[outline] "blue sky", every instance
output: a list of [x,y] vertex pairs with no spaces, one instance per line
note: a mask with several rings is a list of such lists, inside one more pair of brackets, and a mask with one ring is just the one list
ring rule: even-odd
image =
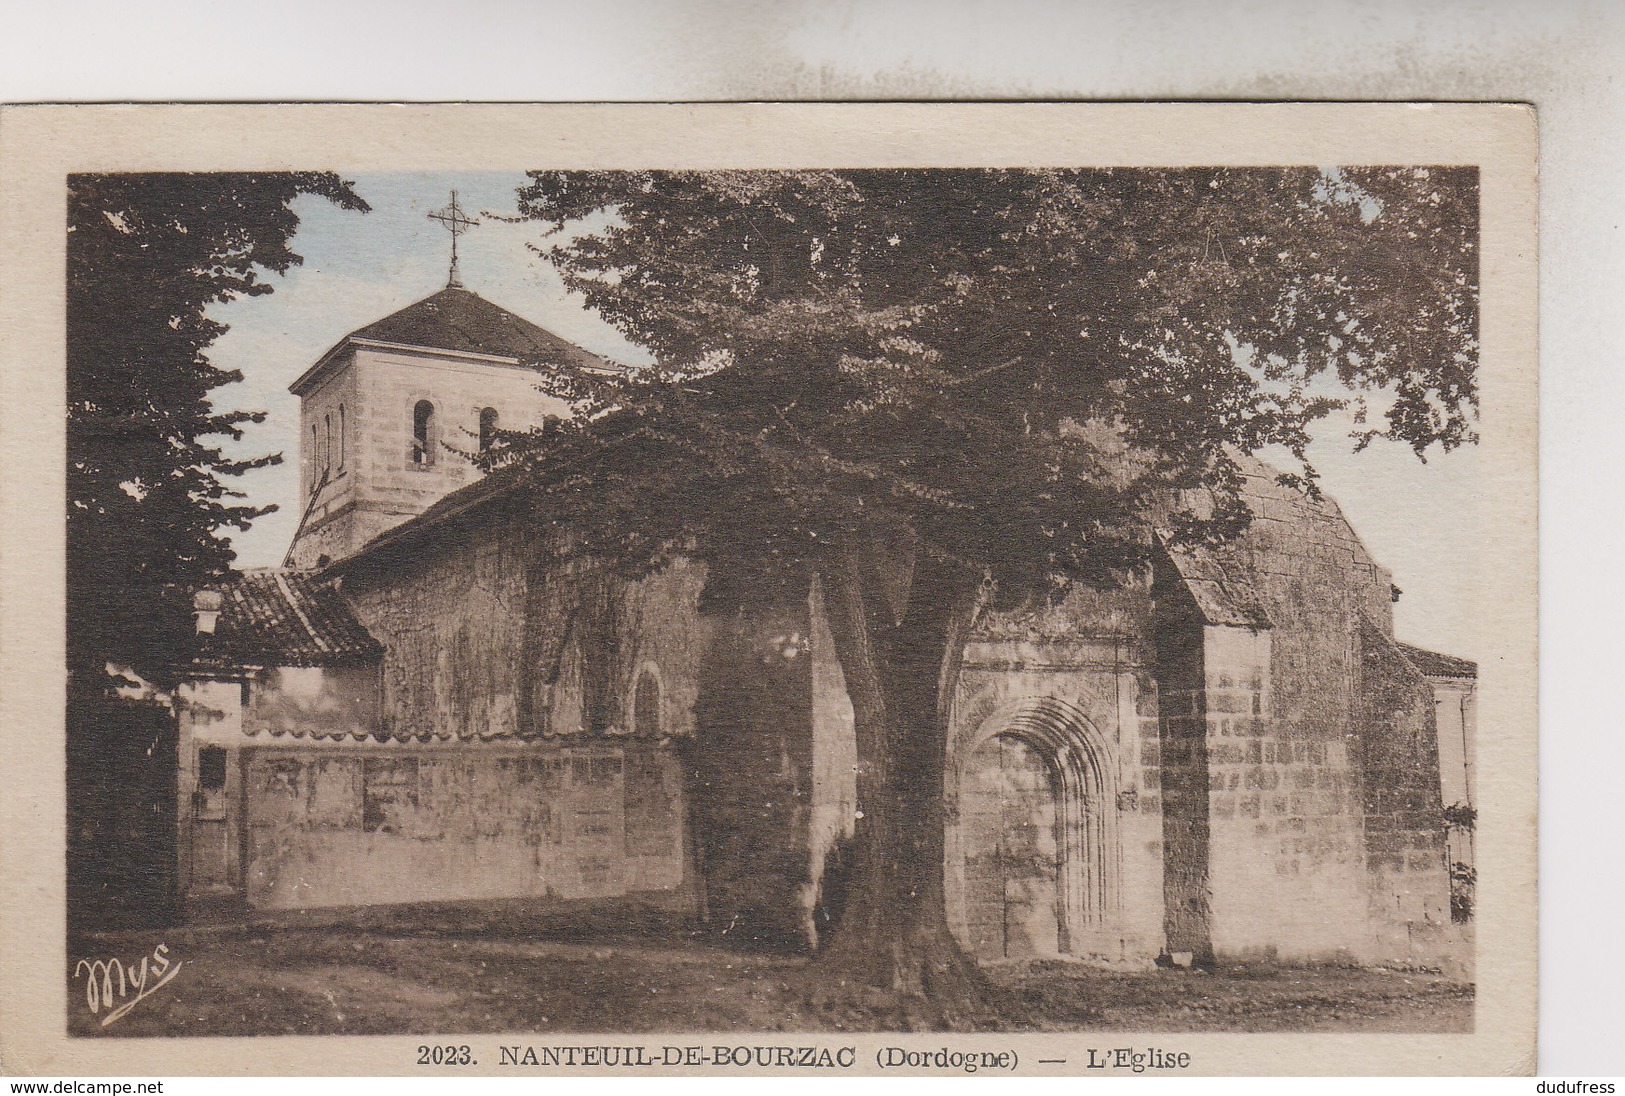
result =
[[[343,335],[441,289],[447,280],[450,235],[427,214],[444,207],[454,186],[466,212],[512,214],[522,171],[467,173],[402,173],[359,175],[353,181],[373,211],[364,215],[340,210],[323,201],[301,199],[295,208],[302,221],[293,246],[305,263],[272,282],[276,292],[215,307],[210,315],[231,327],[209,352],[217,366],[242,370],[244,382],[217,391],[219,405],[268,412],[266,423],[251,427],[234,452],[243,456],[282,451],[284,464],[243,476],[237,484],[255,504],[281,503],[281,509],[233,538],[242,566],[279,565],[298,519],[298,403],[286,387]],[[1475,450],[1433,455],[1424,465],[1406,448],[1381,441],[1354,455],[1346,421],[1329,420],[1310,456],[1322,472],[1324,487],[1339,503],[1378,562],[1391,569],[1404,595],[1394,610],[1400,639],[1467,657],[1478,656],[1474,628],[1475,590],[1483,588],[1474,563],[1479,539]],[[462,281],[468,289],[597,353],[623,362],[646,357],[566,293],[556,272],[527,246],[541,239],[542,226],[483,220],[458,240]]]

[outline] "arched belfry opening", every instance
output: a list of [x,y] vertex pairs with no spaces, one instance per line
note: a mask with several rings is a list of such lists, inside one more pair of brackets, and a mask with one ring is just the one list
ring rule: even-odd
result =
[[415,467],[424,468],[434,465],[437,436],[435,409],[433,403],[426,399],[421,399],[414,404],[412,418],[412,440],[410,454],[411,462]]
[[1090,955],[1092,940],[1109,936],[1119,904],[1121,850],[1117,831],[1115,766],[1104,740],[1080,712],[1060,700],[1039,697],[999,713],[956,736],[950,761],[946,878],[949,920],[964,947],[980,961]]

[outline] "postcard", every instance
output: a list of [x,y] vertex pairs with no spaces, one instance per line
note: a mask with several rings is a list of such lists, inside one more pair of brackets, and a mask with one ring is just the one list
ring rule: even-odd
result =
[[10,1072],[98,1075],[1104,1075],[1528,1073],[1535,1067],[1535,116],[1520,104],[863,104],[52,106],[5,108],[0,136],[4,348],[3,721],[8,733],[0,1048]]

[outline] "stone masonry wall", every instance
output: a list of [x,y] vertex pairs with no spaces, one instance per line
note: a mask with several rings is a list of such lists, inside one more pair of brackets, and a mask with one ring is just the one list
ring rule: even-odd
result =
[[[321,472],[313,452],[312,427],[325,438],[325,423],[344,405],[345,434],[342,467],[337,450],[326,462],[331,480],[318,497],[294,551],[294,564],[312,568],[323,553],[335,560],[349,556],[379,534],[420,513],[446,495],[476,479],[480,473],[463,454],[477,450],[480,411],[495,408],[501,429],[529,429],[550,416],[565,417],[569,410],[563,402],[536,390],[537,375],[528,368],[484,359],[419,350],[356,347],[345,351],[330,376],[301,398],[302,513]],[[418,463],[412,460],[413,410],[419,400],[428,400],[436,410],[430,462]]]
[[244,879],[248,904],[263,909],[516,898],[583,899],[642,895],[680,909],[686,905],[681,773],[674,752],[648,743],[599,743],[425,748],[390,745],[258,747],[242,751],[242,788],[246,830]]
[[380,734],[389,737],[481,738],[520,733],[517,705],[524,650],[527,564],[541,547],[533,538],[499,526],[473,530],[453,543],[435,545],[415,556],[398,554],[344,576],[342,589],[356,616],[385,649],[382,665]]
[[[676,741],[692,734],[701,654],[707,643],[696,606],[704,570],[684,560],[642,580],[626,580],[589,563],[561,563],[554,544],[523,511],[495,510],[426,530],[413,541],[352,564],[340,587],[356,616],[386,650],[376,678],[328,680],[323,688],[297,689],[303,670],[268,676],[244,726],[245,877],[250,901],[260,905],[314,905],[511,897],[607,898],[636,892],[689,893],[687,796]],[[287,743],[279,731],[352,733],[360,719],[374,739]],[[655,681],[655,705],[634,703],[639,679]],[[370,818],[371,804],[398,817]]]
[[670,736],[691,734],[701,655],[706,643],[696,607],[704,569],[683,559],[640,581],[624,581],[592,567],[557,563],[551,541],[537,533],[522,514],[466,524],[419,542],[416,557],[399,552],[356,568],[345,578],[343,590],[359,620],[383,644],[381,733],[387,736],[478,739],[509,736],[631,732],[631,699],[639,673],[650,669],[660,682],[660,727],[640,729]]
[[[1163,567],[1153,588],[1074,592],[1064,601],[995,614],[973,640],[956,704],[955,739],[1004,713],[1045,699],[1069,706],[1103,739],[1116,801],[1088,806],[1111,817],[1112,922],[1079,946],[1092,957],[1134,962],[1155,955],[1296,961],[1349,958],[1425,950],[1427,928],[1447,905],[1442,852],[1432,847],[1424,787],[1439,795],[1430,703],[1391,644],[1391,585],[1330,501],[1309,500],[1260,467],[1248,476],[1255,523],[1237,542],[1212,551],[1210,585],[1260,612],[1254,624],[1215,623],[1178,575]],[[847,828],[850,724],[838,673],[815,604],[777,596],[699,612],[704,569],[683,563],[636,584],[608,580],[587,563],[562,566],[525,518],[500,515],[421,538],[414,551],[351,568],[344,591],[384,647],[381,729],[390,736],[465,739],[534,734],[593,737],[627,731],[633,683],[645,667],[659,669],[662,733],[680,736],[691,826],[711,922],[725,935],[813,944],[837,896],[821,891]]]
[[1362,733],[1353,752],[1361,783],[1371,939],[1365,950],[1367,959],[1386,962],[1435,962],[1456,942],[1451,923],[1433,688],[1406,659],[1388,634],[1367,625],[1361,633],[1359,676]]
[[815,577],[809,592],[809,646],[812,704],[811,766],[812,770],[809,879],[812,884],[808,898],[813,906],[813,927],[815,934],[825,932],[843,904],[847,863],[843,858],[845,844],[855,832],[857,804],[857,756],[854,715],[825,608],[820,583]]
[[721,608],[709,614],[710,647],[699,682],[695,737],[685,744],[698,860],[705,880],[707,917],[714,931],[727,940],[808,947],[816,943],[811,835],[814,794],[812,743],[812,660],[807,651],[809,627],[806,605],[765,602]]
[[[502,428],[523,429],[540,424],[546,415],[565,416],[569,410],[561,401],[536,391],[537,375],[528,368],[474,358],[363,346],[356,351],[356,369],[362,411],[358,425],[356,462],[360,476],[358,499],[366,509],[403,518],[423,511],[430,503],[479,477],[471,462],[444,446],[467,452],[477,449],[480,409],[496,408]],[[415,464],[411,459],[413,408],[420,399],[433,403],[438,439],[430,465]]]
[[1362,768],[1362,743],[1379,731],[1360,666],[1361,627],[1386,636],[1391,630],[1391,580],[1376,566],[1331,500],[1316,501],[1274,482],[1273,472],[1260,465],[1249,470],[1247,489],[1255,520],[1240,540],[1215,554],[1228,575],[1247,584],[1272,624],[1266,637],[1241,628],[1208,628],[1204,637],[1204,698],[1210,810],[1209,867],[1212,941],[1219,957],[1301,960],[1359,958],[1364,950],[1369,900],[1363,816],[1371,773]]
[[1082,802],[1071,805],[1071,825],[1063,827],[1058,846],[1087,861],[1075,867],[1071,879],[1084,890],[1070,899],[1066,955],[1116,965],[1147,966],[1161,953],[1164,935],[1162,774],[1150,599],[1142,586],[1102,592],[1079,586],[1059,598],[989,615],[968,645],[952,714],[948,779],[947,887],[950,922],[963,937],[967,922],[967,882],[956,781],[979,742],[1004,733],[1029,741],[1053,765],[1055,739],[1077,741],[1078,728],[1060,726],[1062,711],[1086,722],[1096,773],[1087,774]]
[[[359,410],[356,375],[353,369],[343,364],[302,396],[299,445],[300,463],[300,507],[308,504],[325,471],[329,482],[317,499],[312,514],[313,524],[353,496],[358,447],[355,442]],[[353,355],[345,354],[343,363],[353,362]],[[329,425],[332,429],[331,448],[327,440]]]
[[1297,961],[1353,957],[1363,924],[1364,895],[1360,885],[1359,819],[1349,800],[1353,783],[1345,733],[1318,736],[1271,717],[1268,670],[1275,633],[1209,626],[1204,647],[1208,770],[1211,813],[1209,861],[1213,949],[1222,958]]
[[1154,593],[1156,613],[1155,666],[1157,685],[1157,738],[1141,748],[1158,760],[1163,847],[1164,954],[1183,962],[1202,963],[1212,958],[1210,881],[1209,876],[1210,806],[1204,660],[1205,624],[1186,590],[1166,568],[1159,568]]
[[[354,369],[342,366],[301,398],[300,445],[300,495],[290,508],[296,510],[296,518],[303,523],[291,553],[293,566],[312,569],[323,555],[333,560],[350,553],[359,543],[356,525],[357,475],[355,434],[361,415]],[[325,436],[330,423],[334,433],[329,452]],[[318,492],[324,473],[328,479]]]

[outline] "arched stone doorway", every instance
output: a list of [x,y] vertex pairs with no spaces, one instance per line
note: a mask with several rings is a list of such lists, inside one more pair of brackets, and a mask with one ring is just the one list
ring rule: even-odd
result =
[[1120,851],[1117,833],[1115,767],[1105,742],[1076,708],[1054,698],[1039,698],[1018,705],[956,735],[950,769],[950,822],[947,837],[949,918],[964,947],[982,961],[1090,954],[1092,940],[1109,936],[1119,902]]

